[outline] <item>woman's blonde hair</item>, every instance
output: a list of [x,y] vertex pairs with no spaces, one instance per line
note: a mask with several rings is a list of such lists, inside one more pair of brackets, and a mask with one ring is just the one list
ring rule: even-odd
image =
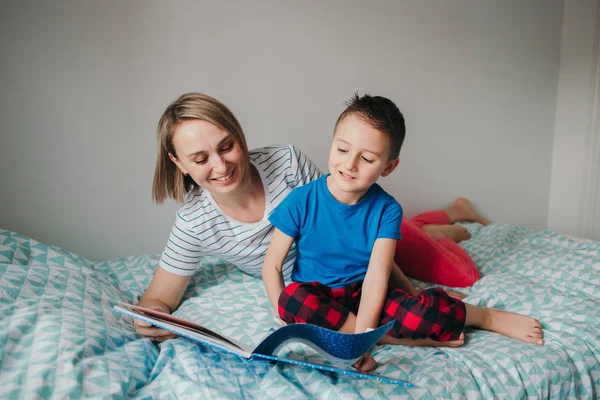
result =
[[158,150],[152,190],[154,201],[161,204],[169,197],[180,203],[184,201],[185,194],[198,186],[189,175],[184,175],[169,157],[169,153],[177,158],[173,143],[173,138],[175,131],[182,122],[197,119],[207,121],[224,130],[228,133],[237,145],[241,148],[245,163],[249,165],[249,156],[245,137],[241,125],[230,110],[224,104],[209,96],[199,93],[185,93],[166,108],[158,124]]

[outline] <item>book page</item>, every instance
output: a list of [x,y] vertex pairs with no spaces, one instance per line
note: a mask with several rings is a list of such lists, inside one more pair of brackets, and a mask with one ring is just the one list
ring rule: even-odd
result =
[[237,342],[232,339],[227,338],[203,326],[181,318],[155,310],[123,303],[121,306],[114,306],[113,309],[132,318],[138,319],[162,329],[165,329],[190,339],[203,342],[214,345],[224,350],[249,358],[251,354],[252,348],[246,345]]

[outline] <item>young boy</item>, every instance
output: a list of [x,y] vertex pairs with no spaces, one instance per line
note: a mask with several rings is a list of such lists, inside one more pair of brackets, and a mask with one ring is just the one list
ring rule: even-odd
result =
[[[404,277],[404,287],[397,288],[390,285],[390,274],[402,274],[393,263],[396,240],[400,240],[401,205],[375,182],[381,176],[388,176],[399,164],[398,158],[405,134],[405,119],[393,102],[386,98],[355,95],[337,121],[329,158],[329,174],[294,190],[282,201],[269,218],[275,229],[265,259],[262,272],[267,294],[274,308],[285,323],[310,323],[347,333],[360,333],[395,319],[395,325],[381,343],[404,344],[402,338],[444,341],[462,339],[464,326],[475,326],[530,343],[543,344],[541,325],[535,318],[498,310],[472,306],[452,297],[438,287],[412,294],[412,287]],[[292,273],[293,283],[285,288],[282,276],[282,263],[295,240],[297,254]],[[368,371],[376,366],[368,354],[355,367]]]

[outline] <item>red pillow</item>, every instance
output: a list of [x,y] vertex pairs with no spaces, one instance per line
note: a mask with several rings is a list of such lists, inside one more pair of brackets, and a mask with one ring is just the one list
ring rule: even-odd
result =
[[481,277],[472,260],[465,250],[451,239],[445,238],[436,240],[430,237],[410,220],[403,218],[401,229],[402,239],[398,241],[396,246],[395,261],[405,275],[424,281],[451,287],[464,287],[471,286]]

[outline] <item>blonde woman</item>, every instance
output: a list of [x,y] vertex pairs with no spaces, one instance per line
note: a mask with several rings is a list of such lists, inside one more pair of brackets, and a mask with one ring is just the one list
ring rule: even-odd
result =
[[[160,204],[169,197],[183,203],[177,213],[174,225],[151,284],[140,301],[139,305],[170,313],[177,308],[193,273],[203,256],[212,255],[229,262],[248,274],[260,277],[264,256],[269,244],[273,228],[268,219],[269,214],[293,188],[303,185],[319,177],[321,173],[314,163],[293,146],[271,146],[248,151],[244,134],[239,122],[226,106],[214,98],[198,93],[187,93],[167,107],[158,124],[159,147],[153,186],[153,199]],[[136,332],[159,341],[173,337],[170,333],[136,321]],[[284,262],[284,274],[290,275],[295,258],[294,249]]]

